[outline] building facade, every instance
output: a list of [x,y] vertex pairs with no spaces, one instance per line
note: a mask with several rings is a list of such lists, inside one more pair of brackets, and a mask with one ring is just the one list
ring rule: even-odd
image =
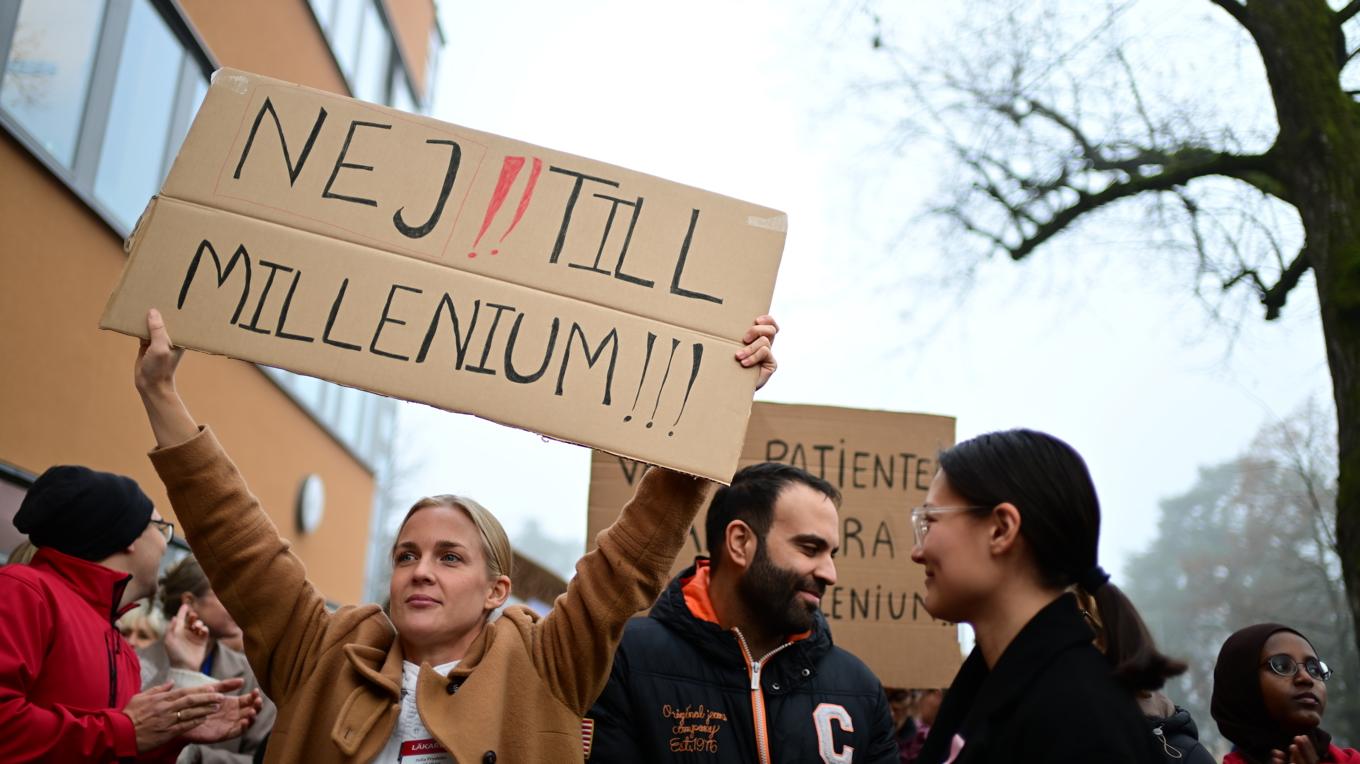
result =
[[[0,315],[0,536],[0,558],[20,540],[10,523],[29,481],[49,465],[73,463],[132,475],[169,515],[165,494],[144,453],[154,444],[131,380],[137,340],[97,329],[98,319],[126,261],[122,243],[168,171],[216,67],[228,66],[417,112],[428,112],[442,38],[432,0],[10,0],[0,3]],[[322,381],[215,356],[194,353],[181,365],[179,388],[196,417],[216,431],[328,600],[357,602],[363,594],[375,490],[395,435],[397,402]]]

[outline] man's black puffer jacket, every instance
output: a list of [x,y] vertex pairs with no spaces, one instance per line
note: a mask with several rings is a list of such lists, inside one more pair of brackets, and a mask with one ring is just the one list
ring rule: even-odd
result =
[[652,762],[862,764],[895,764],[899,758],[887,701],[877,677],[857,658],[833,644],[827,624],[819,612],[811,631],[780,646],[767,656],[755,656],[756,669],[737,630],[723,631],[712,615],[706,590],[707,570],[696,579],[696,569],[708,566],[703,557],[670,583],[648,616],[630,620],[615,658],[610,681],[585,722],[588,732],[593,724],[590,763]]

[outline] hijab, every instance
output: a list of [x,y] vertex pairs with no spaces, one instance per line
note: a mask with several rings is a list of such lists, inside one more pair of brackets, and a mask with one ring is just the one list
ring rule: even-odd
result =
[[[1277,623],[1263,623],[1244,628],[1231,635],[1222,646],[1214,670],[1214,682],[1211,701],[1211,713],[1222,735],[1253,759],[1268,761],[1272,749],[1288,751],[1294,736],[1281,729],[1277,721],[1270,716],[1265,706],[1260,679],[1261,651],[1269,637],[1278,632],[1290,632],[1308,641],[1306,637],[1294,629]],[[1331,738],[1320,726],[1307,733],[1320,756],[1326,757]]]

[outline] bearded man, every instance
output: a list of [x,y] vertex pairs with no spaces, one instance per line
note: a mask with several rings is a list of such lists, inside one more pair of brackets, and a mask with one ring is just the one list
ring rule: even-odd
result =
[[859,659],[834,645],[819,606],[824,593],[836,580],[834,557],[839,545],[839,492],[833,485],[801,469],[775,462],[746,467],[714,495],[705,526],[710,558],[701,557],[669,585],[648,616],[630,621],[616,655],[609,683],[583,724],[590,762],[802,762],[834,764],[885,764],[899,760],[889,706],[879,681]]

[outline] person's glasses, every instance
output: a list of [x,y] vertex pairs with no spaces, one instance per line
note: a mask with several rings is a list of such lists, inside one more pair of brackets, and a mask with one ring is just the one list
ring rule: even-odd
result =
[[910,512],[916,547],[922,546],[930,527],[929,519],[944,514],[962,511],[979,511],[991,509],[989,507],[975,506],[932,507],[923,506],[915,508]]
[[150,523],[156,527],[164,537],[167,543],[173,540],[174,536],[174,524],[167,521],[155,519],[151,519]]
[[1274,673],[1283,677],[1291,678],[1295,676],[1300,665],[1313,679],[1326,682],[1332,674],[1331,669],[1322,661],[1315,657],[1309,657],[1304,659],[1301,664],[1289,655],[1283,654],[1278,654],[1269,657],[1263,665],[1267,667]]

